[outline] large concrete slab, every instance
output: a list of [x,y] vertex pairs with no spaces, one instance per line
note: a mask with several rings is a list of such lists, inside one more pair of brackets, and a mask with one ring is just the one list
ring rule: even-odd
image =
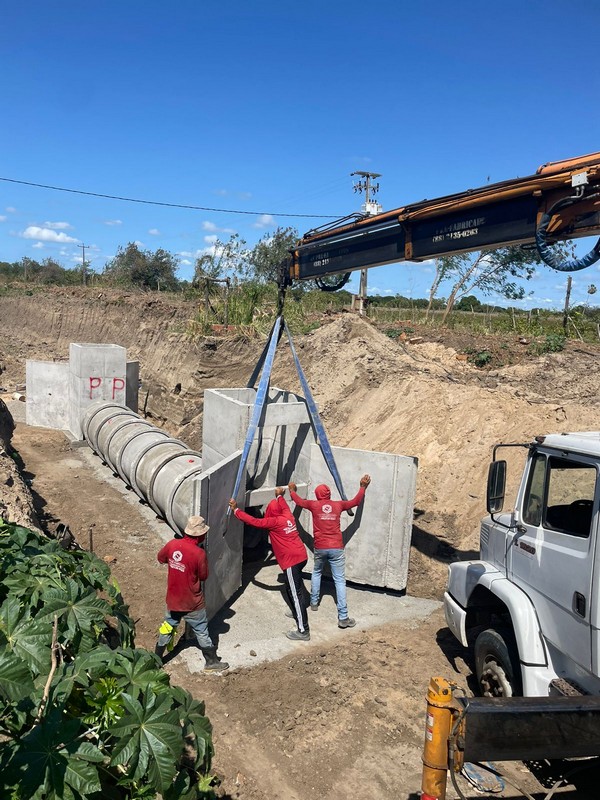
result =
[[70,426],[69,387],[69,363],[31,360],[26,360],[26,420],[28,425],[63,430],[68,430]]
[[[191,514],[201,514],[210,526],[205,546],[209,564],[209,576],[204,589],[208,616],[210,620],[242,585],[243,524],[233,515],[227,516],[228,502],[239,466],[242,451],[238,451],[224,461],[204,472],[194,480],[194,487]],[[238,499],[242,499],[245,491],[241,487]]]
[[[249,454],[246,481],[248,490],[285,484],[296,475],[296,483],[308,480],[309,454],[310,444],[315,441],[305,401],[301,396],[275,387],[270,389],[268,403],[265,407],[258,431]],[[256,394],[255,389],[241,388],[204,390],[204,418],[202,451],[204,464],[208,468],[243,447],[251,417]]]
[[[346,579],[364,584],[397,590],[405,590],[407,581],[418,459],[394,454],[337,447],[332,450],[348,498],[354,497],[359,488],[360,479],[365,472],[371,476],[371,484],[367,490],[364,503],[356,509],[353,518],[346,513],[342,514],[341,524],[346,548]],[[311,450],[309,497],[314,497],[314,488],[323,482],[331,487],[333,499],[340,497],[318,446],[312,445]],[[300,522],[312,533],[311,513],[304,511]]]

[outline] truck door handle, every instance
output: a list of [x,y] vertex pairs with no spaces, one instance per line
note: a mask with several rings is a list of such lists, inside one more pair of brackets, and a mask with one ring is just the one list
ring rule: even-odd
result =
[[573,598],[573,608],[576,614],[582,617],[585,617],[586,609],[586,599],[584,595],[579,592],[575,591]]

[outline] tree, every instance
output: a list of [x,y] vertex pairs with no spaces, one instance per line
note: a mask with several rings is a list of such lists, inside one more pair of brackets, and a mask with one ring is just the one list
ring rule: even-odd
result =
[[125,248],[119,247],[116,255],[105,266],[103,273],[110,281],[124,285],[134,285],[149,289],[161,289],[173,291],[177,289],[178,283],[175,273],[178,265],[177,259],[170,253],[162,249],[158,249],[154,253],[148,250],[140,250],[137,244],[130,242]]
[[228,275],[235,273],[241,274],[245,271],[243,265],[247,256],[246,243],[238,234],[232,234],[227,242],[223,242],[217,239],[211,247],[197,257],[192,285],[204,290],[209,286],[215,286],[215,281],[223,280]]
[[39,273],[39,279],[41,283],[50,284],[62,284],[67,282],[66,269],[52,258],[48,257],[42,261]]
[[246,273],[249,278],[262,282],[278,281],[280,265],[289,257],[289,251],[295,248],[299,238],[298,231],[294,227],[279,228],[273,233],[265,234],[248,254],[246,262]]

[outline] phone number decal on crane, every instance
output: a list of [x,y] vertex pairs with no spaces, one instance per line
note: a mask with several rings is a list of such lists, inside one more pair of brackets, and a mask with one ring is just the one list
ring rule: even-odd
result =
[[454,223],[440,230],[432,237],[432,242],[437,243],[447,240],[452,240],[466,238],[474,236],[479,233],[479,227],[485,223],[485,217],[478,217]]

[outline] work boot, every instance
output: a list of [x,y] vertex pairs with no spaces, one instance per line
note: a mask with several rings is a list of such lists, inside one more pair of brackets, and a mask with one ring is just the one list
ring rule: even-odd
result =
[[294,615],[293,611],[288,609],[285,613],[285,616],[288,618],[294,619],[295,617],[295,613]]
[[166,645],[160,645],[157,643],[155,647],[154,653],[160,658],[161,662],[164,661],[164,655],[166,647]]
[[201,648],[205,661],[205,670],[223,671],[229,669],[229,664],[223,661],[219,658],[215,647],[210,648]]
[[318,611],[319,609],[319,603],[313,604],[312,602],[310,605],[310,610],[313,611]]
[[310,640],[310,632],[307,630],[303,632],[296,630],[291,630],[286,633],[286,637],[291,640],[308,641]]
[[353,627],[356,625],[356,621],[352,618],[347,617],[347,618],[342,619],[338,619],[338,627],[341,628],[348,628]]

